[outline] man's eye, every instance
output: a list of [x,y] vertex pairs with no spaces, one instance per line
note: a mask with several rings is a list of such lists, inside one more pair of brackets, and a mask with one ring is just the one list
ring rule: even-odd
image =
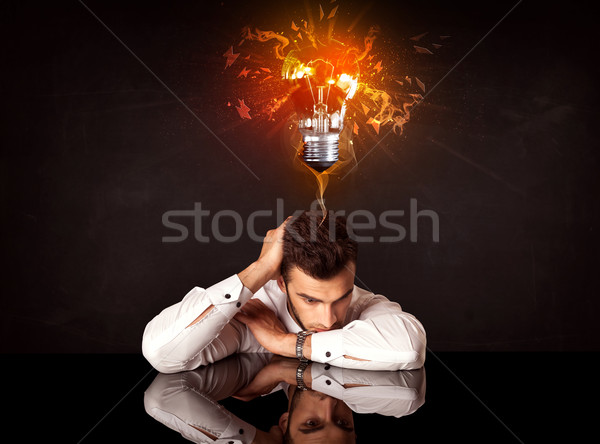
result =
[[313,299],[305,299],[305,302],[309,304],[311,304],[315,302],[317,302]]
[[314,427],[318,426],[318,422],[315,420],[310,419],[305,422],[305,426],[310,427]]

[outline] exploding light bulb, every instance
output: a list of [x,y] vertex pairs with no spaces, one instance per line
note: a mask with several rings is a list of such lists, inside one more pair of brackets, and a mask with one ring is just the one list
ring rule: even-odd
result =
[[339,160],[339,140],[344,124],[348,101],[355,95],[358,86],[359,68],[355,50],[347,48],[339,42],[330,40],[328,45],[323,45],[316,41],[314,45],[298,50],[292,50],[287,54],[282,67],[282,77],[293,84],[290,96],[296,110],[298,121],[298,128],[302,136],[303,147],[299,153],[306,165],[319,172],[325,171]]

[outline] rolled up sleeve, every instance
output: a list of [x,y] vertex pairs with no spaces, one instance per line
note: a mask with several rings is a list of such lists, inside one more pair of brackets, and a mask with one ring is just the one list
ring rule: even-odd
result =
[[[189,370],[222,358],[236,351],[240,344],[241,338],[246,329],[236,321],[230,322],[243,305],[253,296],[252,292],[244,286],[236,274],[206,289],[195,287],[184,296],[183,300],[165,309],[148,323],[143,334],[142,351],[147,360],[160,372],[169,373]],[[189,325],[211,305],[215,306],[205,317],[195,324]]]

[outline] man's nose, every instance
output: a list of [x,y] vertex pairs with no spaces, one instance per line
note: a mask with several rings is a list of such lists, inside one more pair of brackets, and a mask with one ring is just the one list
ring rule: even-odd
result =
[[330,328],[336,323],[337,319],[331,305],[327,304],[323,304],[323,309],[322,313],[321,324],[326,328]]

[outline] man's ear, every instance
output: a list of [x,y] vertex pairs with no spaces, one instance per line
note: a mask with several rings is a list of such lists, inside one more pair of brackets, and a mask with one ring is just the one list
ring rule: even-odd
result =
[[283,293],[287,294],[286,289],[285,282],[283,278],[283,276],[279,275],[277,279],[277,283],[280,289]]
[[279,427],[284,435],[287,429],[289,416],[289,412],[284,412],[281,416],[279,420]]

